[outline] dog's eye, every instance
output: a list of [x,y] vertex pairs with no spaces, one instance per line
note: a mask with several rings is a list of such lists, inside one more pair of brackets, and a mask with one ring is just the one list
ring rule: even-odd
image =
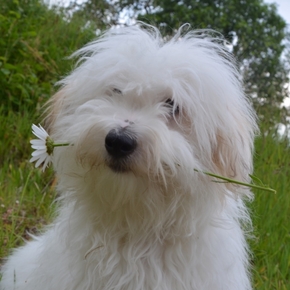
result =
[[166,106],[171,109],[172,116],[173,115],[177,115],[179,112],[179,106],[176,106],[173,100],[169,98],[165,101]]
[[122,91],[120,89],[114,88],[113,87],[112,91],[114,94],[118,94],[122,95]]
[[105,92],[109,97],[110,95],[110,97],[118,95],[122,95],[122,91],[120,89],[113,87],[108,88]]

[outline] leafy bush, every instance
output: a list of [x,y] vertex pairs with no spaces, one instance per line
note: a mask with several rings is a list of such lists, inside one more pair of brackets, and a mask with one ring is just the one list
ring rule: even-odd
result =
[[83,19],[74,17],[70,22],[62,10],[50,9],[40,0],[2,0],[0,8],[0,103],[6,113],[10,110],[22,112],[25,110],[34,111],[48,99],[52,92],[52,86],[59,78],[69,70],[68,63],[65,59],[68,56],[75,50],[94,37],[93,29]]

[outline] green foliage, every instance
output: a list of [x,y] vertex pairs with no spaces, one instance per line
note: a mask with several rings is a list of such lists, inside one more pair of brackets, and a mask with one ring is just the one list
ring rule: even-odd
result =
[[20,111],[28,109],[33,111],[38,108],[48,99],[52,92],[52,86],[59,78],[69,70],[68,63],[64,59],[77,49],[93,38],[93,30],[85,27],[86,22],[79,18],[74,18],[74,22],[66,20],[62,11],[53,9],[50,9],[39,0],[24,0],[18,1],[2,0],[0,8],[0,103],[6,114],[9,110]]
[[251,97],[260,117],[267,121],[269,125],[273,126],[277,121],[286,123],[287,111],[280,111],[280,106],[283,101],[289,94],[288,88],[289,84],[289,67],[290,57],[281,59],[282,53],[288,54],[290,48],[285,46],[289,41],[289,33],[287,29],[285,20],[278,14],[275,4],[266,4],[261,0],[184,0],[180,1],[170,0],[152,0],[148,1],[136,0],[119,0],[120,7],[128,11],[135,11],[135,15],[140,20],[159,26],[165,35],[170,35],[176,31],[179,27],[185,23],[190,23],[193,28],[198,29],[213,29],[221,32],[232,46],[233,52],[240,64],[240,68],[243,73],[246,92]]
[[34,166],[26,161],[23,161],[16,166],[10,163],[5,163],[0,172],[0,236],[0,267],[2,259],[7,256],[12,248],[23,244],[23,239],[30,240],[29,234],[37,234],[41,228],[50,221],[53,214],[52,202],[57,197],[54,188],[54,181],[52,171],[46,172],[44,175],[40,170],[32,168]]
[[52,170],[49,170],[43,174],[40,170],[34,168],[34,165],[29,162],[31,151],[29,141],[31,137],[31,121],[34,115],[26,109],[22,113],[10,111],[5,115],[0,108],[0,143],[0,207],[0,266],[1,264],[1,259],[8,255],[10,249],[23,243],[23,238],[29,239],[27,231],[34,233],[45,224],[46,224],[51,216],[52,210],[50,205],[55,197],[55,193],[53,185],[54,178]]
[[18,164],[19,160],[25,159],[29,157],[31,150],[30,145],[28,141],[31,136],[31,122],[37,121],[36,115],[25,110],[21,112],[16,112],[10,111],[6,112],[6,108],[0,107],[0,146],[0,168],[8,163],[10,164],[14,163]]
[[255,168],[255,175],[261,178],[264,183],[275,189],[278,193],[274,194],[261,191],[255,191],[255,200],[251,206],[252,210],[253,223],[255,230],[255,237],[252,241],[254,278],[254,289],[266,290],[271,289],[288,290],[290,283],[290,250],[289,246],[290,242],[289,224],[290,216],[290,178],[290,145],[289,140],[285,139],[278,141],[273,138],[271,133],[266,136],[262,136],[256,140],[256,152],[254,160]]
[[94,27],[99,31],[110,28],[110,26],[118,24],[120,9],[117,2],[113,0],[98,0],[82,1],[80,2],[72,0],[73,1],[69,1],[69,4],[65,10],[72,14],[72,18],[88,19],[90,24]]

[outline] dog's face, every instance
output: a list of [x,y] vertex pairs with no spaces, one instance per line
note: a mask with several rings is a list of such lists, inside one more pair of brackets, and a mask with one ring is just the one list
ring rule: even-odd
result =
[[[71,152],[79,167],[85,170],[109,168],[114,173],[125,174],[132,171],[136,175],[147,176],[154,179],[162,177],[163,181],[166,176],[175,174],[178,167],[182,164],[192,170],[200,167],[192,145],[193,139],[190,119],[174,97],[170,88],[157,84],[149,84],[142,88],[142,78],[140,82],[136,82],[137,86],[127,88],[128,82],[117,86],[113,83],[102,87],[103,91],[96,91],[96,96],[72,108],[69,103],[65,113],[61,113],[55,121],[52,133],[55,140],[67,140],[74,145],[61,151]],[[66,97],[61,96],[60,100],[66,101]]]
[[209,39],[190,34],[181,39],[175,38],[164,44],[157,32],[150,33],[137,27],[131,27],[107,33],[99,40],[80,50],[77,54],[82,55],[79,67],[63,80],[63,87],[52,99],[51,110],[47,120],[49,130],[55,140],[63,140],[74,144],[68,148],[59,149],[54,162],[57,170],[68,173],[75,173],[104,170],[124,176],[129,173],[165,183],[173,178],[183,179],[185,174],[192,176],[195,169],[205,170],[246,181],[252,166],[251,154],[255,124],[254,115],[245,98],[237,73],[225,48]]

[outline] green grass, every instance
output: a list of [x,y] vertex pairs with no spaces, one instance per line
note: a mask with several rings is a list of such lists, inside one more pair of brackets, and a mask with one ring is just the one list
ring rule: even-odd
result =
[[279,142],[268,136],[269,137],[259,138],[256,141],[255,168],[255,175],[262,179],[264,183],[266,183],[276,190],[277,194],[271,194],[261,191],[255,191],[255,200],[251,206],[256,238],[252,242],[252,248],[254,252],[254,271],[255,269],[254,281],[255,289],[290,289],[290,229],[289,225],[290,217],[290,154],[289,141],[285,140]]
[[7,164],[3,165],[0,175],[0,204],[1,208],[0,231],[0,259],[6,256],[11,248],[21,245],[23,243],[23,239],[29,239],[28,233],[36,233],[41,227],[47,223],[51,215],[51,203],[55,197],[55,193],[52,185],[53,179],[43,175],[41,171],[33,169],[33,166],[26,161],[16,166],[11,164]]
[[0,154],[1,158],[0,163],[0,235],[0,261],[7,255],[10,249],[23,243],[23,239],[29,239],[27,232],[34,233],[49,221],[52,212],[51,207],[52,202],[55,197],[53,172],[49,169],[44,175],[39,169],[35,169],[33,165],[29,162],[31,152],[30,147],[29,140],[31,136],[31,124],[34,120],[34,114],[24,113],[11,113],[4,115],[0,109],[0,121],[1,125],[0,134]]
[[[29,239],[27,232],[36,233],[45,225],[52,220],[53,212],[52,203],[55,197],[55,181],[52,170],[48,170],[44,173],[40,170],[35,168],[29,161],[31,151],[29,141],[31,137],[31,123],[37,121],[34,114],[24,113],[11,113],[6,116],[0,113],[0,121],[2,125],[0,131],[1,152],[0,191],[0,259],[4,258],[9,252],[11,248],[21,245],[24,239]],[[254,289],[276,290],[283,290],[290,289],[290,230],[289,226],[290,214],[290,151],[288,141],[275,141],[270,136],[256,139],[255,168],[255,176],[259,177],[264,183],[277,190],[277,194],[261,191],[255,191],[255,199],[251,206],[255,237],[251,242],[251,247],[253,251]]]

